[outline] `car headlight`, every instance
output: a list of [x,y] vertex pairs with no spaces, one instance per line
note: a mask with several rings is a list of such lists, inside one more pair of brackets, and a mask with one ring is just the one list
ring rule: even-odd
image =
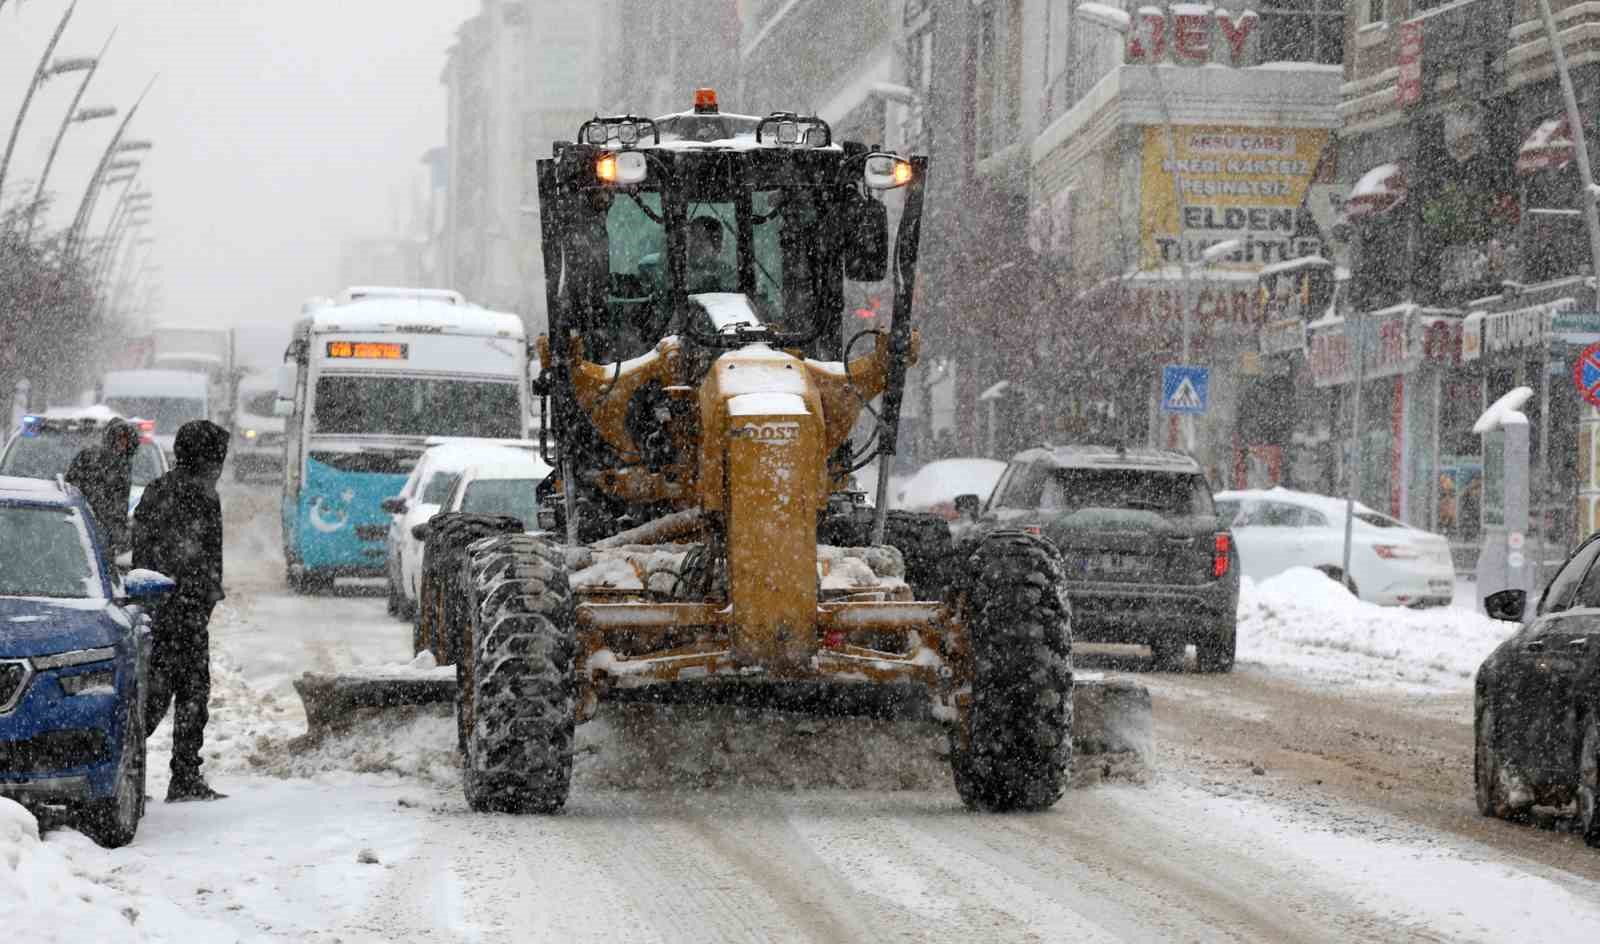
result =
[[115,668],[108,667],[58,678],[65,695],[73,696],[84,694],[113,694],[115,687]]
[[243,431],[243,437],[248,440],[255,440],[258,435],[257,431],[253,429],[247,429]]
[[34,671],[39,672],[101,663],[109,663],[92,670],[58,678],[62,688],[68,696],[91,693],[99,694],[101,689],[115,689],[115,665],[108,664],[115,658],[115,648],[103,647],[69,651],[47,656],[34,657],[30,660]]

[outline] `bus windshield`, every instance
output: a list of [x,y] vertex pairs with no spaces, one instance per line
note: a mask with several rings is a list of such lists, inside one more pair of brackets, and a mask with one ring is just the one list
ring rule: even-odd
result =
[[524,428],[518,384],[505,381],[474,381],[362,375],[325,375],[316,381],[313,428],[315,434],[428,436],[433,435],[491,438],[520,438]]

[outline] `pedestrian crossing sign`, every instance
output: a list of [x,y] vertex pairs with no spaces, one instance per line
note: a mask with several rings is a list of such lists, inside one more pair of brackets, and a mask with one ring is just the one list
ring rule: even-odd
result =
[[1205,414],[1208,404],[1209,368],[1186,365],[1166,365],[1163,370],[1162,399],[1161,407],[1164,412],[1175,414]]

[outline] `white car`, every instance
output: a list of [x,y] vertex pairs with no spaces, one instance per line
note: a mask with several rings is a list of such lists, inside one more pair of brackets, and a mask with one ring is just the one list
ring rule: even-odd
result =
[[1360,504],[1355,504],[1349,575],[1342,571],[1346,502],[1342,499],[1276,488],[1218,493],[1214,499],[1219,520],[1230,525],[1243,575],[1259,581],[1297,566],[1315,568],[1346,584],[1360,599],[1383,605],[1446,605],[1454,598],[1455,571],[1447,538],[1418,529]]
[[982,458],[951,458],[932,462],[922,467],[894,492],[891,508],[934,513],[952,521],[959,518],[954,504],[957,497],[968,494],[976,495],[981,503],[987,499],[1007,467],[1004,461]]
[[382,508],[391,515],[386,543],[389,610],[394,615],[407,619],[414,611],[418,595],[424,543],[413,535],[413,526],[426,522],[438,513],[462,472],[475,465],[511,463],[534,455],[532,442],[525,448],[507,445],[505,441],[473,441],[467,440],[432,446],[422,454],[399,494],[383,501]]
[[537,486],[552,472],[551,468],[536,454],[529,452],[513,460],[500,459],[468,468],[459,477],[445,500],[442,510],[515,517],[523,521],[526,531],[539,531]]
[[233,417],[233,433],[229,453],[235,481],[243,481],[252,475],[277,476],[283,471],[286,420],[274,412],[277,395],[277,378],[261,375],[251,375],[240,380]]

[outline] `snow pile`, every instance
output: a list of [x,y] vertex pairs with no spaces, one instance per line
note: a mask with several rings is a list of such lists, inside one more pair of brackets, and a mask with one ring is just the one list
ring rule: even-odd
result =
[[1480,663],[1499,643],[1516,631],[1516,627],[1459,607],[1418,610],[1379,606],[1359,600],[1320,572],[1307,568],[1294,568],[1258,583],[1243,577],[1238,612],[1238,659],[1243,662],[1261,664],[1316,678],[1413,691],[1450,691],[1468,688]]
[[313,742],[300,737],[272,738],[255,743],[246,761],[253,770],[282,778],[318,778],[324,774],[339,772],[391,775],[417,779],[453,788],[460,782],[457,754],[457,733],[453,706],[439,705],[364,711],[347,727]]
[[456,675],[455,666],[439,666],[432,652],[427,650],[417,654],[410,662],[352,666],[339,672],[340,676],[356,678],[382,679],[386,678],[405,679],[441,679],[454,680]]
[[[261,765],[254,757],[256,752],[274,743],[288,740],[306,731],[304,713],[297,700],[250,684],[229,657],[213,647],[211,661],[211,697],[203,750],[204,772],[251,770]],[[150,752],[168,756],[171,749],[172,713],[170,708],[160,726],[147,742]],[[151,764],[152,780],[158,773],[157,765]]]
[[228,940],[233,935],[217,936],[215,926],[192,919],[171,902],[129,893],[123,889],[106,853],[77,833],[63,832],[42,843],[36,818],[18,803],[0,797],[0,927],[5,928],[10,939],[42,944],[50,942],[119,942]]

